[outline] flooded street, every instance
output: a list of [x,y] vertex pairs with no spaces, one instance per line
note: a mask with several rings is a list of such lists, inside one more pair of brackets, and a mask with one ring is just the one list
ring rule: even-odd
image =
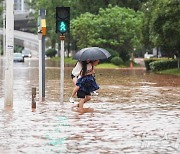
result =
[[94,108],[94,113],[86,113],[81,115],[71,110],[72,105],[68,101],[73,88],[73,84],[70,76],[72,67],[65,67],[65,86],[64,90],[65,96],[64,106],[60,105],[60,84],[59,80],[60,76],[60,72],[58,63],[46,62],[46,100],[44,103],[38,102],[38,93],[37,96],[37,108],[32,111],[31,104],[31,91],[32,87],[38,88],[38,61],[35,59],[25,59],[25,63],[14,63],[14,100],[13,108],[4,108],[4,76],[3,74],[4,64],[2,57],[0,60],[0,154],[54,154],[58,153],[69,154],[124,154],[128,153],[135,154],[180,154],[180,77],[169,75],[165,75],[149,73],[144,69],[96,69],[96,80],[100,87],[98,91],[99,96],[92,96],[92,100],[84,106]]

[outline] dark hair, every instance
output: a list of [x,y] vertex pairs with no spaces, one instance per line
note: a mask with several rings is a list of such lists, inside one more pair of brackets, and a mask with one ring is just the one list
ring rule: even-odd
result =
[[87,71],[87,62],[86,61],[82,61],[82,76],[86,76],[85,75]]

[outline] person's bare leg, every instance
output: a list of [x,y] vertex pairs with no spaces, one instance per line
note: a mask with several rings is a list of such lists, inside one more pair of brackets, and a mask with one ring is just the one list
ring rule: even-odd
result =
[[71,80],[73,80],[74,85],[76,85],[77,79],[77,77],[75,77]]
[[69,99],[70,103],[74,103],[75,102],[73,98],[79,89],[79,86],[76,86],[73,90],[71,97]]
[[91,98],[89,95],[84,98],[80,99],[78,106],[77,104],[78,110],[78,112],[83,113],[88,112],[92,112],[93,110],[94,109],[86,108],[83,107],[85,102],[89,101]]
[[83,108],[83,106],[85,102],[85,98],[81,98],[78,105],[79,108]]
[[76,87],[77,77],[74,77],[72,80],[75,85],[75,89],[74,87],[71,97],[69,99],[70,103],[74,103],[75,102],[73,98],[79,89],[79,87],[77,85]]
[[[73,107],[72,109],[75,111],[77,111],[82,114],[88,112],[92,112],[95,110],[92,108],[85,108],[83,107],[85,102],[89,101],[91,98],[89,95],[84,98],[81,98],[78,105]],[[79,107],[77,109],[73,108],[75,107]]]
[[[84,112],[93,112],[95,110],[92,108],[83,108],[84,110]],[[88,94],[85,99],[85,102],[83,103],[85,103],[90,100],[91,100],[91,98]]]
[[74,97],[78,90],[79,90],[79,86],[75,86],[75,88],[73,90],[71,97]]
[[91,99],[91,97],[89,95],[84,98],[80,99],[78,106],[79,108],[83,108],[84,103],[85,103]]

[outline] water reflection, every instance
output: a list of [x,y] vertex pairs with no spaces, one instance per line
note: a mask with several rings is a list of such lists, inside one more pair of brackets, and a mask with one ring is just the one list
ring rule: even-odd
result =
[[8,108],[4,109],[3,105],[4,89],[3,85],[4,81],[3,72],[3,63],[1,58],[0,75],[0,153],[12,154],[17,153],[47,153],[100,153],[116,154],[123,153],[180,153],[180,120],[180,101],[179,97],[180,93],[180,77],[165,75],[159,75],[151,73],[147,73],[144,69],[135,70],[125,69],[119,69],[115,70],[109,69],[96,69],[96,79],[100,86],[99,97],[93,97],[92,101],[86,104],[86,107],[92,107],[95,109],[94,113],[88,113],[81,115],[71,111],[72,105],[68,103],[68,99],[71,93],[73,86],[70,76],[72,67],[65,68],[65,101],[64,106],[60,106],[59,98],[60,96],[60,82],[59,84],[60,71],[58,67],[53,67],[54,64],[46,63],[46,102],[42,103],[37,103],[37,109],[32,112],[31,105],[31,87],[38,87],[38,60],[26,60],[25,63],[14,63],[14,104],[13,109]]

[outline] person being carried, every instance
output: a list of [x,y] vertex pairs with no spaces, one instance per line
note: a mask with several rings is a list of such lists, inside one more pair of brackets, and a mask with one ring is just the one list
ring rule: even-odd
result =
[[[76,85],[78,79],[82,77],[83,76],[95,74],[94,67],[96,65],[99,63],[99,60],[92,61],[88,60],[80,62],[79,63],[78,61],[72,71],[71,77],[73,81],[74,85],[75,83],[75,88],[74,88],[71,96],[69,100],[72,103],[74,103],[74,99],[73,98],[79,89],[80,87]],[[91,92],[92,95],[96,95],[96,96],[99,94],[94,91]]]
[[[90,112],[94,111],[93,110],[92,108],[84,108],[84,103],[85,103],[91,99],[90,94],[91,96],[91,92],[92,92],[99,89],[99,87],[93,75],[94,74],[88,74],[87,69],[87,64],[86,62],[82,62],[82,66],[81,77],[79,78],[78,79],[76,83],[77,89],[76,88],[77,92],[77,97],[81,99],[80,100],[77,106],[74,106],[72,109],[81,113]],[[100,61],[97,61],[93,64],[96,64]]]

